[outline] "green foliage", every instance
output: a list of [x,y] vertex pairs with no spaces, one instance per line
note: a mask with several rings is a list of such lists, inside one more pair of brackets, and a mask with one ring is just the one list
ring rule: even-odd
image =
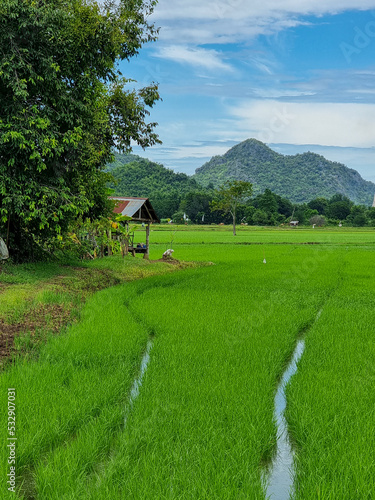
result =
[[348,203],[344,201],[335,201],[337,202],[330,203],[328,211],[328,216],[333,219],[344,220],[347,218],[351,211],[351,208],[350,203]]
[[119,196],[132,196],[145,197],[149,198],[159,217],[164,218],[171,217],[173,213],[178,210],[184,195],[189,192],[198,189],[199,187],[196,181],[185,174],[175,172],[157,163],[132,155],[115,154],[115,162],[108,166],[115,180],[116,181],[108,185],[115,190],[115,194]]
[[[186,213],[190,221],[197,223],[230,223],[231,219],[230,212],[220,211],[215,212],[208,209],[212,203],[214,196],[213,184],[209,185],[205,188],[197,184],[196,176],[190,177],[185,174],[179,174],[161,165],[135,155],[125,154],[116,154],[114,163],[109,164],[107,168],[114,176],[116,181],[109,186],[115,190],[116,195],[149,197],[160,218],[173,218],[175,222],[179,223],[183,222],[183,214]],[[237,219],[252,225],[277,225],[288,222],[291,216],[302,224],[310,224],[310,219],[315,215],[324,215],[328,223],[338,224],[340,220],[352,225],[354,224],[351,209],[354,205],[349,198],[337,192],[328,199],[321,196],[313,199],[306,204],[293,204],[290,200],[266,188],[263,193],[259,193],[253,198],[246,198],[244,204],[237,205]],[[365,217],[357,217],[355,224],[367,225],[373,223],[375,216],[371,217],[372,212],[369,208],[365,213]],[[260,156],[265,153],[260,147]],[[257,193],[260,189],[255,186],[254,189]]]
[[217,189],[210,206],[212,211],[221,211],[225,214],[231,214],[233,221],[233,234],[235,234],[236,214],[237,208],[247,200],[252,195],[252,184],[244,181],[227,181]]
[[252,182],[254,186],[254,193],[258,194],[268,189],[296,203],[305,203],[315,198],[322,197],[329,198],[338,191],[356,203],[371,205],[374,196],[375,186],[372,182],[364,181],[359,173],[339,163],[328,161],[322,156],[310,152],[293,156],[285,156],[277,153],[256,139],[249,139],[233,147],[222,156],[216,156],[196,170],[194,177],[201,185],[206,186],[211,182],[217,187],[225,181],[235,179]]
[[276,198],[276,196],[272,193],[270,189],[267,188],[264,192],[262,196],[258,199],[258,208],[268,213],[276,213],[278,209],[278,204]]
[[210,223],[216,221],[216,219],[213,215],[210,209],[210,203],[212,202],[212,198],[213,194],[209,192],[201,191],[192,191],[187,193],[180,205],[182,210],[189,215],[189,218],[195,223],[201,224],[202,223]]
[[252,217],[252,222],[256,225],[262,226],[265,225],[270,225],[270,215],[266,212],[265,211],[260,209],[256,209],[253,214]]
[[320,227],[324,226],[326,224],[326,220],[324,216],[320,215],[313,215],[310,219],[310,224],[313,225]]
[[120,253],[124,256],[128,253],[128,249],[131,237],[139,226],[127,224],[132,218],[127,216],[118,215],[111,218],[102,217],[92,221],[89,219],[79,219],[71,226],[66,238],[62,243],[61,247],[63,251],[68,252],[82,258],[93,258]]
[[309,208],[317,210],[319,214],[325,215],[327,210],[328,204],[328,200],[324,198],[320,197],[321,198],[316,198],[312,200],[308,203]]
[[53,251],[57,239],[66,232],[70,222],[80,215],[98,216],[109,210],[105,185],[109,178],[102,170],[112,155],[113,146],[128,151],[132,140],[144,147],[160,142],[153,131],[155,123],[146,123],[148,110],[159,98],[156,84],[137,91],[130,88],[130,81],[121,77],[117,70],[117,60],[122,59],[128,60],[135,55],[143,44],[156,38],[157,30],[147,22],[156,2],[139,0],[99,3],[93,0],[55,0],[34,2],[30,0],[4,0],[0,7],[0,44],[2,51],[0,66],[0,212],[0,234],[6,235],[13,257],[29,258],[46,249]]

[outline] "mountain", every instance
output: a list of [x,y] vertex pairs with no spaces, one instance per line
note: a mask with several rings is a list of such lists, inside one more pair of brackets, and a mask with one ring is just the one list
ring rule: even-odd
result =
[[116,154],[114,163],[107,165],[107,170],[112,174],[116,182],[108,187],[115,189],[115,195],[124,196],[147,197],[155,193],[171,193],[172,190],[182,194],[199,188],[196,180],[183,173],[176,173],[172,170],[166,168],[162,165],[140,157],[135,155],[125,154]]
[[198,191],[201,189],[196,180],[183,173],[176,173],[172,170],[149,160],[135,155],[121,154],[116,154],[114,163],[107,165],[107,169],[113,176],[116,182],[110,183],[108,187],[112,188],[117,196],[148,197],[160,218],[166,218],[170,217],[179,210],[180,204],[184,196],[193,191]]
[[193,178],[204,187],[213,182],[215,188],[227,180],[243,180],[253,183],[254,195],[263,192],[266,188],[296,203],[307,202],[318,197],[329,198],[337,193],[343,194],[357,204],[371,205],[373,201],[375,192],[375,184],[362,178],[358,172],[340,163],[330,161],[317,154],[309,152],[292,156],[284,155],[277,153],[261,142],[254,139],[248,139],[233,147],[222,156],[215,156],[201,167],[197,169]]

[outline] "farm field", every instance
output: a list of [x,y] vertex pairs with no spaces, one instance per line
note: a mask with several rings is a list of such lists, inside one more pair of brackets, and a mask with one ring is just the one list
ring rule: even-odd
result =
[[280,244],[285,243],[289,244],[294,243],[298,244],[311,243],[316,243],[338,245],[352,245],[358,244],[363,245],[364,243],[375,244],[375,232],[374,228],[327,227],[321,228],[316,227],[315,229],[303,227],[292,228],[288,227],[277,227],[273,228],[267,227],[241,226],[237,226],[237,234],[234,238],[230,226],[210,225],[200,226],[168,225],[154,225],[151,230],[151,242],[155,244],[169,244],[172,240],[176,244],[211,244],[215,243],[220,244],[257,244],[261,243]]
[[[172,240],[176,259],[213,263],[127,283],[95,293],[86,303],[79,322],[71,326],[65,334],[49,340],[36,360],[15,363],[1,374],[1,408],[7,407],[7,388],[15,388],[17,493],[7,491],[6,476],[2,475],[2,498],[89,499],[265,499],[264,474],[274,455],[277,432],[273,416],[274,394],[299,337],[306,336],[306,348],[287,390],[287,418],[296,451],[295,499],[333,498],[370,498],[374,490],[375,464],[373,459],[375,414],[373,389],[375,360],[373,336],[375,263],[372,231],[281,230],[241,228],[237,238],[223,230],[154,228],[151,234],[151,259],[157,259]],[[148,348],[150,357],[137,398],[129,403],[133,382],[139,375],[142,357]],[[1,414],[1,442],[7,442],[6,413]],[[119,266],[117,259],[103,259],[96,266]],[[3,445],[1,461],[8,469],[9,448]],[[315,240],[324,244],[301,245]]]

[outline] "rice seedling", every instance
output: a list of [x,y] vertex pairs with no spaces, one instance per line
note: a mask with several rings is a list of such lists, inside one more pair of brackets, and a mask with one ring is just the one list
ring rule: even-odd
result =
[[374,460],[375,438],[375,397],[373,389],[375,380],[375,346],[374,341],[375,307],[375,267],[371,250],[357,250],[346,253],[343,259],[343,268],[339,285],[325,305],[321,317],[309,334],[306,340],[306,350],[300,364],[299,369],[288,390],[289,406],[287,416],[296,446],[296,499],[316,498],[365,499],[373,498],[375,487],[375,464]]
[[[266,498],[263,472],[274,455],[277,432],[273,405],[277,385],[300,336],[306,334],[306,350],[287,389],[287,417],[297,448],[296,498],[369,498],[374,474],[370,451],[375,443],[370,435],[374,422],[372,385],[374,348],[369,329],[373,321],[373,268],[367,264],[371,255],[370,233],[364,234],[362,247],[355,232],[356,245],[344,245],[343,237],[323,245],[275,244],[254,245],[218,244],[217,233],[206,246],[198,242],[203,232],[184,230],[183,236],[175,234],[175,257],[182,260],[210,261],[216,264],[127,283],[95,294],[83,309],[80,323],[71,327],[65,336],[51,339],[41,351],[38,362],[18,363],[1,375],[1,406],[6,406],[7,387],[17,388],[17,494],[9,493],[9,498],[42,499],[139,499],[231,499]],[[137,398],[129,405],[131,386],[139,374],[141,358],[152,335],[153,345]],[[151,258],[156,258],[163,244],[163,230],[152,236],[161,243],[152,249]],[[343,496],[338,482],[346,473],[349,495]],[[2,449],[2,463],[7,467],[8,450]],[[6,442],[6,426],[2,419],[0,433]],[[247,242],[255,235],[250,231],[246,234]],[[345,459],[338,466],[340,452]],[[350,459],[363,464],[354,467]],[[7,496],[5,480],[1,490]]]
[[230,264],[225,249],[219,247],[214,250],[217,265],[137,282],[126,288],[126,304],[143,329],[155,332],[150,362],[139,396],[127,418],[126,426],[112,431],[112,443],[106,442],[101,429],[107,420],[96,419],[95,425],[82,427],[72,443],[55,448],[46,460],[38,463],[35,481],[38,498],[61,498],[64,491],[67,498],[264,498],[261,466],[272,458],[276,436],[273,414],[273,397],[278,378],[294,347],[296,339],[315,315],[321,303],[335,284],[336,278],[326,275],[306,280],[297,286],[289,279],[296,260],[302,261],[311,254],[311,249],[285,247],[280,250],[268,249],[270,267],[264,266],[249,248],[232,248]]
[[[230,226],[173,226],[174,230],[173,241],[173,249],[177,248],[182,244],[261,244],[265,243],[274,244],[304,244],[308,243],[330,245],[342,245],[375,244],[375,233],[373,228],[338,228],[331,227],[310,229],[312,228],[267,227],[239,226],[236,237],[232,235]],[[171,241],[171,227],[153,226],[150,238],[152,251],[160,245],[160,251],[170,247]]]

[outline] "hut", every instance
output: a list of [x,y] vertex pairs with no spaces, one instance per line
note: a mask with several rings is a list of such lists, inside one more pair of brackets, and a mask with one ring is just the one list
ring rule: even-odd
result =
[[134,243],[134,232],[130,240],[128,249],[135,258],[135,253],[143,253],[145,258],[148,258],[149,254],[149,245],[150,223],[160,223],[160,221],[148,198],[123,197],[111,196],[110,199],[114,200],[116,203],[114,210],[115,214],[131,217],[132,222],[139,222],[146,225],[146,241],[145,245],[137,244]]
[[293,227],[297,227],[299,223],[299,221],[298,221],[292,220],[294,221],[290,221],[290,226]]

